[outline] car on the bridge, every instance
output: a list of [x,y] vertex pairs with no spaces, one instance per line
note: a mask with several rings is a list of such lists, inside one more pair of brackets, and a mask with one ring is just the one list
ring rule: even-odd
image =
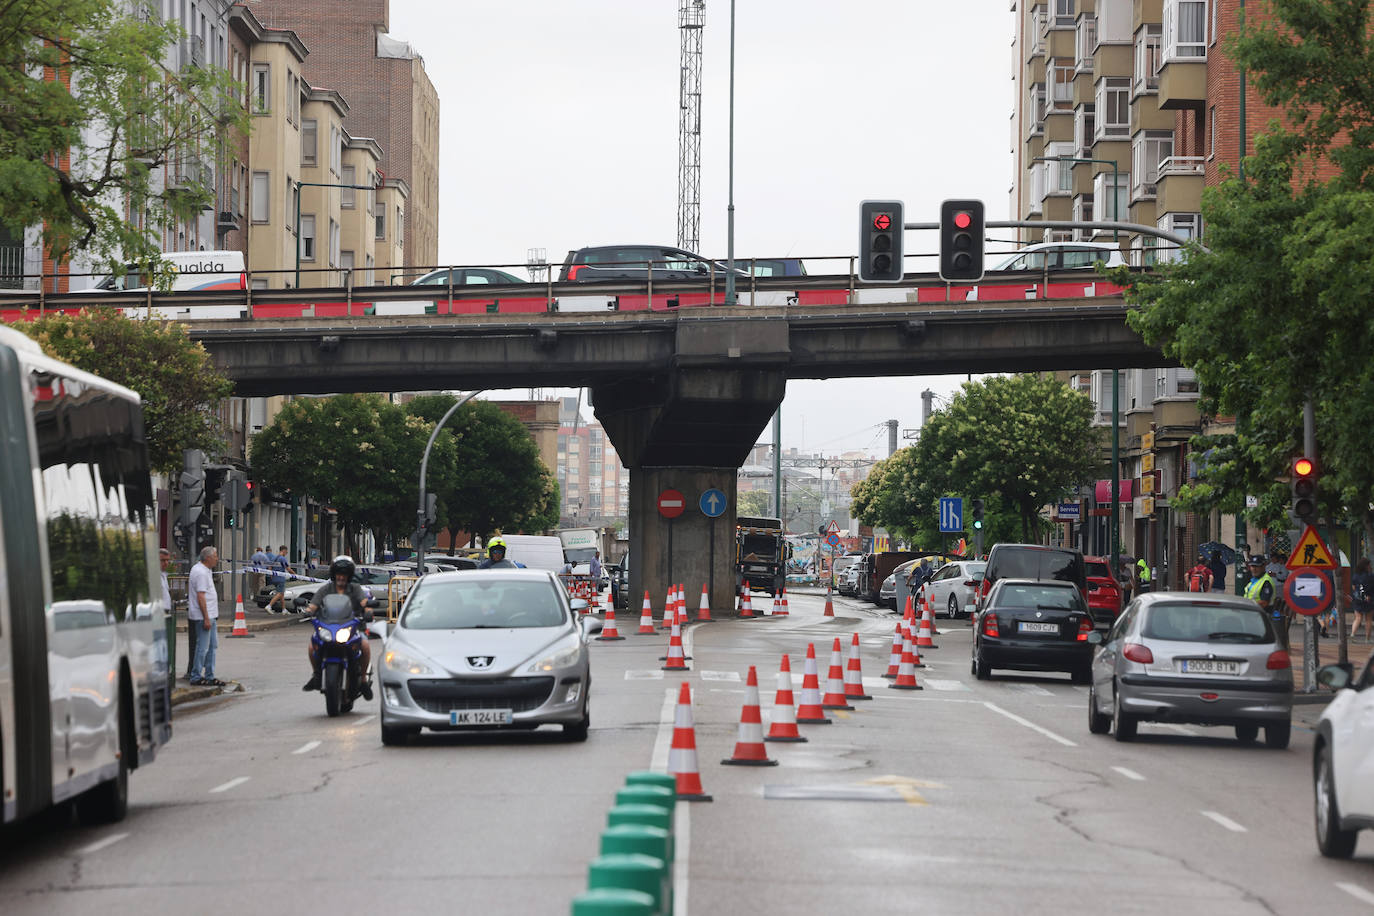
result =
[[[723,280],[727,270],[724,265],[680,248],[656,245],[613,245],[590,247],[569,251],[562,266],[560,280],[566,282],[588,282],[614,280],[657,281],[706,280],[713,275]],[[748,277],[747,272],[739,267],[742,262],[737,262],[736,277]]]
[[428,575],[412,588],[391,632],[383,622],[371,627],[385,636],[380,666],[380,725],[383,745],[396,745],[419,733],[421,729],[531,729],[543,724],[559,724],[567,740],[586,741],[590,722],[590,675],[588,637],[603,627],[596,617],[577,618],[587,602],[570,599],[552,571],[529,569],[490,569]]
[[1094,644],[1088,640],[1096,626],[1081,591],[1071,582],[1014,578],[1001,578],[992,588],[974,620],[971,671],[978,680],[988,680],[995,668],[1038,671],[1068,671],[1075,683],[1087,683],[1092,670]]
[[804,263],[800,259],[792,258],[782,258],[780,259],[749,259],[737,260],[737,265],[757,277],[774,277],[807,276]]
[[413,286],[442,286],[503,285],[526,284],[530,282],[504,271],[493,268],[466,267],[464,268],[442,268],[431,271],[409,282]]
[[1135,597],[1104,638],[1095,633],[1093,642],[1102,641],[1093,659],[1088,705],[1089,730],[1097,735],[1112,730],[1118,742],[1134,739],[1140,721],[1233,726],[1239,742],[1254,742],[1262,725],[1267,746],[1281,750],[1289,745],[1294,684],[1290,658],[1265,612],[1251,599],[1216,594],[1200,595],[1184,592],[1153,592]]
[[1031,245],[1017,251],[989,269],[990,272],[1003,271],[1051,271],[1094,268],[1099,261],[1109,268],[1123,266],[1125,261],[1119,247],[1105,243],[1075,242],[1055,242]]
[[1367,722],[1374,715],[1374,655],[1364,663],[1357,676],[1349,663],[1324,666],[1317,673],[1317,682],[1337,692],[1318,719],[1313,747],[1312,774],[1314,785],[1316,839],[1319,851],[1326,857],[1348,859],[1353,855],[1359,830],[1374,826],[1374,784],[1368,777],[1374,758],[1374,731]]

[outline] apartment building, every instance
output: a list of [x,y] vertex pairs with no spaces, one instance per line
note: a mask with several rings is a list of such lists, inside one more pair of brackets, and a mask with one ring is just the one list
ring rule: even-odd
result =
[[577,410],[577,398],[564,398],[560,412],[560,423],[557,440],[557,460],[556,471],[561,495],[560,526],[565,527],[580,525],[606,525],[611,519],[628,517],[629,472],[622,465],[613,445],[598,422],[585,420]]

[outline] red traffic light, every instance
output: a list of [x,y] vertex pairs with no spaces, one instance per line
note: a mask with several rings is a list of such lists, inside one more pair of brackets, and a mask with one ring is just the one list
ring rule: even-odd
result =
[[1315,463],[1312,459],[1304,457],[1296,458],[1293,464],[1293,470],[1296,475],[1304,477],[1312,475],[1315,471]]
[[873,229],[880,231],[888,231],[891,227],[891,217],[890,213],[880,212],[873,215]]
[[972,217],[970,213],[966,211],[959,211],[954,214],[953,219],[954,225],[960,230],[969,228],[972,222]]

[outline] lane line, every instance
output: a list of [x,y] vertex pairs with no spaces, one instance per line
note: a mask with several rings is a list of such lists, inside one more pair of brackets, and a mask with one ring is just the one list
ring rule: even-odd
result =
[[1217,812],[1204,810],[1199,813],[1215,822],[1226,829],[1234,832],[1241,833],[1248,832],[1245,827],[1233,820]]
[[77,855],[88,855],[104,849],[117,843],[130,836],[129,831],[113,834],[79,849],[76,852]]
[[1136,781],[1146,781],[1145,777],[1137,772],[1128,768],[1119,766],[1113,766],[1112,769],[1127,778]]
[[222,793],[230,790],[249,781],[251,777],[245,776],[239,776],[209,790],[210,794]]
[[1335,886],[1350,895],[1367,904],[1374,905],[1374,894],[1360,886],[1346,882],[1336,882]]
[[[675,855],[673,867],[674,909],[675,916],[685,916],[688,912],[688,878],[689,870],[691,802],[680,801],[675,804],[674,822],[675,844]],[[677,689],[667,688],[661,708],[659,726],[651,756],[650,769],[657,772],[667,772],[672,734],[675,724]]]
[[664,699],[661,709],[659,727],[651,755],[650,769],[659,772],[666,772],[671,744],[671,736],[675,719],[676,696],[679,691],[675,688],[667,688],[664,692]]
[[990,702],[985,702],[981,705],[1013,721],[1065,746],[1072,747],[1078,747],[1077,743],[1011,712],[1004,709]]
[[308,753],[321,745],[322,742],[318,740],[312,740],[303,745],[292,752],[293,755],[302,755]]
[[1021,693],[1040,696],[1052,696],[1051,691],[1041,686],[1035,684],[1011,682],[1005,682],[999,685],[1008,692]]

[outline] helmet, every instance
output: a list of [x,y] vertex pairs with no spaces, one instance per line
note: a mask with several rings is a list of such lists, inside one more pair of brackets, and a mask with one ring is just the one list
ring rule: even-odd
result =
[[507,549],[506,541],[498,535],[488,540],[487,545],[487,549],[488,555],[499,548],[504,553]]
[[353,560],[346,555],[338,555],[331,563],[329,570],[330,578],[340,575],[346,575],[351,583],[355,573],[356,566]]

